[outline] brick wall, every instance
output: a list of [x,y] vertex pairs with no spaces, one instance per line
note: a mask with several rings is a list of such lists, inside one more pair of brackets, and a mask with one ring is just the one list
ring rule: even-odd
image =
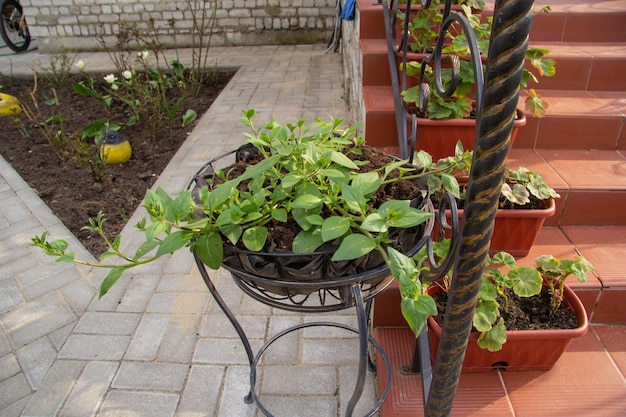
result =
[[[144,31],[158,35],[159,41],[167,45],[191,46],[191,33],[193,25],[193,10],[200,7],[201,2],[205,2],[209,11],[215,8],[215,24],[212,31],[211,46],[234,45],[287,44],[302,43],[324,43],[330,39],[335,19],[336,0],[182,0],[176,1],[160,0],[20,0],[31,31],[41,51],[52,52],[61,50],[76,51],[101,49],[95,36],[102,36],[107,43],[116,41],[121,25],[131,24]],[[196,12],[198,18],[202,13]]]

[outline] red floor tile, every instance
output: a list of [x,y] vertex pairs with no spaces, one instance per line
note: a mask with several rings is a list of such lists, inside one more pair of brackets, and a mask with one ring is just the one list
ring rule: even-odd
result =
[[614,417],[623,416],[626,409],[626,383],[623,377],[592,331],[585,336],[573,341],[552,370],[545,372],[502,372],[503,377],[516,417],[565,417]]
[[596,274],[604,286],[626,287],[626,226],[564,226],[562,229],[571,242],[580,252],[580,253],[596,267]]
[[591,319],[593,323],[614,324],[626,324],[626,287],[609,287],[602,290],[595,310]]
[[[392,383],[390,393],[380,412],[381,417],[411,417],[423,414],[423,404],[421,375],[403,375],[400,371],[401,366],[409,365],[414,339],[413,334],[406,328],[384,328],[376,327],[375,332],[375,337],[390,358],[391,365]],[[451,415],[453,417],[513,417],[514,415],[497,372],[476,374],[462,374],[457,389]],[[382,360],[377,356],[379,392],[383,391],[387,373],[382,365]]]
[[591,328],[596,334],[600,341],[620,370],[625,377],[626,375],[626,326],[613,326],[595,325]]

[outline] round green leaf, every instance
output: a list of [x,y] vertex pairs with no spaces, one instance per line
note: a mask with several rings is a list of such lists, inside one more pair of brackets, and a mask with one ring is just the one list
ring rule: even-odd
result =
[[263,247],[266,241],[267,236],[268,232],[265,227],[258,226],[245,230],[243,234],[243,242],[247,249],[251,251],[260,251]]

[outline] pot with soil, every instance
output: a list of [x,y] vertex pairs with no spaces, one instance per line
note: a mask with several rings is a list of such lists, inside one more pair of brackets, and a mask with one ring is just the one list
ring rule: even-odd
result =
[[[543,256],[536,259],[536,267],[515,267],[515,259],[509,254],[502,252],[495,255],[491,261],[500,265],[485,271],[473,320],[474,330],[470,335],[463,364],[463,372],[483,372],[499,368],[511,371],[526,370],[550,370],[574,338],[583,336],[588,331],[588,322],[585,309],[579,298],[565,283],[565,279],[572,274],[581,282],[586,281],[586,273],[594,269],[584,258],[566,259],[557,259],[550,256]],[[435,360],[443,323],[447,299],[445,279],[429,286],[428,291],[434,298],[438,307],[438,315],[428,318],[428,341],[430,346],[431,360]]]
[[[546,219],[555,214],[556,210],[555,199],[561,196],[546,183],[542,176],[537,172],[531,171],[524,167],[520,167],[516,169],[506,169],[490,244],[490,254],[504,251],[518,257],[526,256],[532,247]],[[434,164],[432,155],[424,151],[419,151],[416,155],[417,164],[431,169],[442,166],[449,167],[448,171],[453,170],[454,174],[436,172],[429,178],[429,186],[435,207],[439,205],[439,197],[445,193],[451,193],[456,199],[459,207],[463,207],[465,191],[468,185],[468,176],[472,161],[472,153],[465,150],[460,140],[456,145],[454,157],[442,158]],[[460,219],[463,215],[464,210],[462,208],[457,211]],[[451,213],[447,210],[446,218],[451,221]],[[438,234],[435,229],[434,235]]]

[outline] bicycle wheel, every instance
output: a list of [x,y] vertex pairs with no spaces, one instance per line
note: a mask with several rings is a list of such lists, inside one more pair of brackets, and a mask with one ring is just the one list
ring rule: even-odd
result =
[[23,15],[21,5],[15,0],[4,0],[1,7],[0,34],[9,48],[16,52],[20,52],[25,50],[29,47],[31,39],[25,18]]

